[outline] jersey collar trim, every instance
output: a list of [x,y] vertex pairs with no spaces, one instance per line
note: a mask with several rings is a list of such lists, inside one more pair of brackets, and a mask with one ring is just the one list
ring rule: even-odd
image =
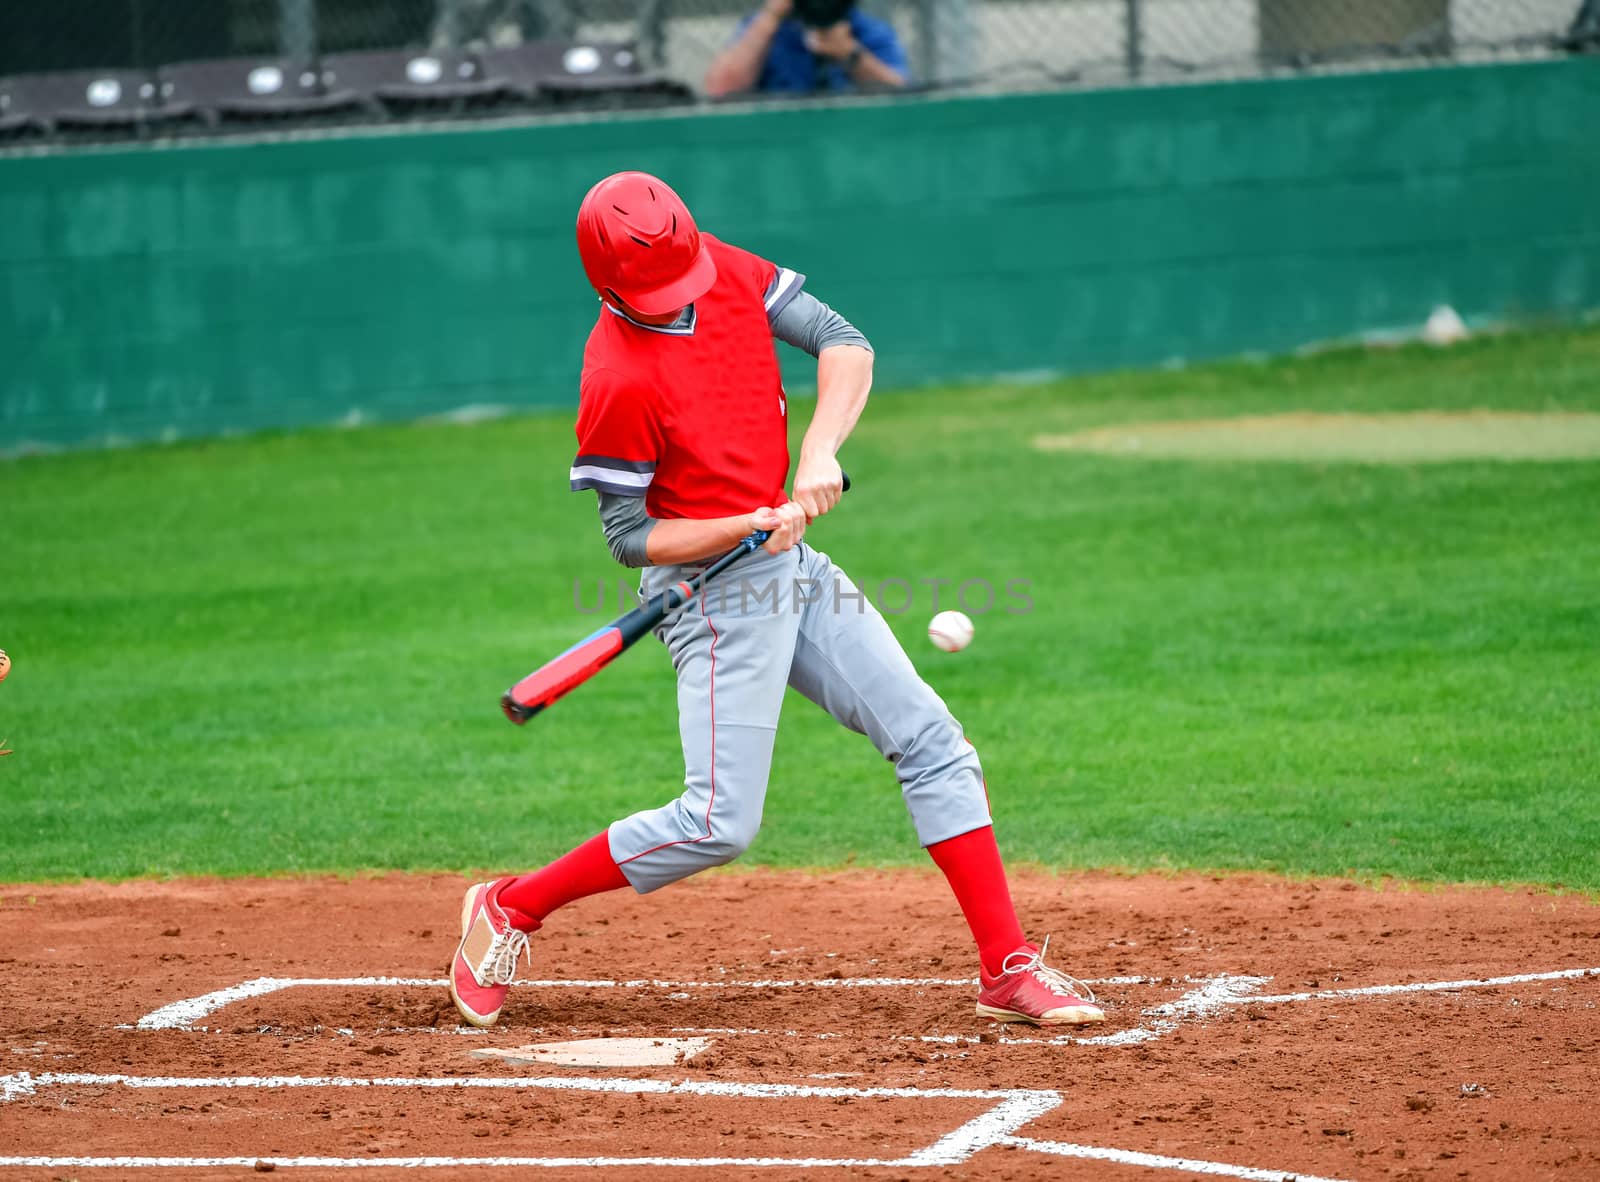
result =
[[697,323],[697,310],[694,304],[689,305],[685,313],[670,325],[663,326],[643,324],[629,316],[608,302],[603,300],[603,307],[611,313],[631,325],[647,331],[668,335],[692,336]]

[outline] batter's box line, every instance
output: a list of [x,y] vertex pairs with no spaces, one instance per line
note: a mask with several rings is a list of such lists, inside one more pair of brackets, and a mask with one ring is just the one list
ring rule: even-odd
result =
[[[1229,1006],[1385,997],[1413,993],[1445,992],[1600,976],[1600,966],[1480,978],[1389,984],[1267,995],[1256,992],[1270,977],[1228,976],[1183,979],[1199,986],[1174,1001],[1142,1011],[1142,1025],[1099,1036],[1062,1035],[1045,1039],[999,1035],[998,1042],[1007,1045],[1082,1045],[1116,1047],[1147,1043],[1177,1028],[1183,1021],[1204,1021]],[[339,978],[262,978],[166,1005],[119,1029],[206,1031],[194,1023],[232,1003],[294,987],[446,987],[444,979],[385,977]],[[658,980],[556,980],[523,982],[525,988],[712,988],[972,986],[972,979],[892,978],[825,978],[808,980],[682,982]],[[984,1043],[982,1035],[893,1035],[894,1040],[954,1045]],[[1141,976],[1097,979],[1090,984],[1153,984],[1167,979]],[[728,1028],[698,1033],[772,1034],[763,1030]],[[827,1031],[811,1035],[820,1038],[842,1037]],[[784,1036],[799,1036],[799,1032],[783,1031]]]
[[122,1074],[48,1073],[35,1076],[25,1072],[0,1078],[0,1102],[35,1094],[42,1088],[122,1086],[133,1089],[215,1089],[376,1088],[557,1090],[630,1094],[691,1095],[761,1099],[980,1099],[997,1101],[990,1108],[924,1148],[899,1158],[655,1157],[465,1157],[439,1156],[340,1158],[336,1157],[0,1156],[0,1168],[88,1169],[273,1167],[326,1169],[518,1167],[525,1168],[622,1168],[633,1167],[730,1168],[925,1168],[961,1165],[988,1148],[1003,1146],[1034,1153],[1245,1179],[1249,1182],[1278,1182],[1291,1176],[1301,1182],[1337,1182],[1341,1180],[1282,1170],[1019,1137],[1017,1130],[1062,1105],[1060,1092],[1043,1089],[934,1089],[808,1085],[558,1077],[145,1077]]
[[[261,997],[290,988],[313,987],[369,988],[376,987],[413,987],[445,989],[448,979],[381,976],[342,978],[298,978],[262,977],[168,1004],[141,1017],[132,1026],[120,1025],[118,1029],[159,1030],[172,1029],[195,1030],[195,1023],[238,1001]],[[875,988],[977,987],[977,978],[842,978],[696,981],[589,979],[555,979],[514,982],[517,988],[658,989],[681,991],[694,989]],[[1159,979],[1135,976],[1102,978],[1088,981],[1089,985],[1125,985],[1159,983]]]
[[[1182,1020],[1203,1021],[1225,1006],[1255,1000],[1254,991],[1271,978],[1224,975],[1200,980],[1199,985],[1174,1001],[1142,1011],[1143,1025],[1098,1036],[1061,1035],[1050,1037],[938,1034],[873,1036],[882,1040],[946,1045],[977,1044],[988,1042],[1004,1045],[1085,1046],[1130,1046],[1152,1041],[1178,1028]],[[672,1028],[671,1034],[779,1035],[786,1037],[832,1040],[851,1037],[834,1032],[770,1031],[746,1028]]]

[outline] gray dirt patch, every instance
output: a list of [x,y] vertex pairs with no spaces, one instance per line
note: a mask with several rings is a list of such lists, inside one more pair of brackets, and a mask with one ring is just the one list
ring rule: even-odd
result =
[[1305,462],[1421,463],[1472,460],[1528,461],[1600,458],[1600,414],[1471,411],[1374,414],[1292,413],[1224,419],[1119,424],[1071,433],[1036,436],[1034,446],[1047,451],[1082,452],[1137,458],[1176,458]]

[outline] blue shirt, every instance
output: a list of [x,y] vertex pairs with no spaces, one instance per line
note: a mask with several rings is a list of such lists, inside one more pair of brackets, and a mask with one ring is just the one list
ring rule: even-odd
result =
[[[787,19],[778,28],[757,83],[757,89],[765,91],[853,90],[854,85],[844,64],[814,55],[805,45],[804,26],[796,19]],[[856,41],[866,51],[907,78],[908,74],[907,56],[890,23],[852,8],[847,18]],[[735,36],[741,36],[752,20],[753,16],[745,18]]]

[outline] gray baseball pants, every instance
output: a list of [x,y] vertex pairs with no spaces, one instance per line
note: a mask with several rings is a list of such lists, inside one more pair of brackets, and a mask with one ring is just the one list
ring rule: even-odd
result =
[[[756,551],[718,579],[656,631],[669,650],[677,675],[680,733],[685,763],[685,791],[674,801],[614,823],[609,830],[610,853],[634,888],[643,894],[743,854],[759,831],[784,687],[792,686],[849,729],[866,735],[893,765],[920,841],[925,847],[992,823],[979,759],[943,701],[920,677],[877,609],[827,556],[802,543],[782,555]],[[647,597],[697,572],[697,566],[647,567],[640,584]]]

